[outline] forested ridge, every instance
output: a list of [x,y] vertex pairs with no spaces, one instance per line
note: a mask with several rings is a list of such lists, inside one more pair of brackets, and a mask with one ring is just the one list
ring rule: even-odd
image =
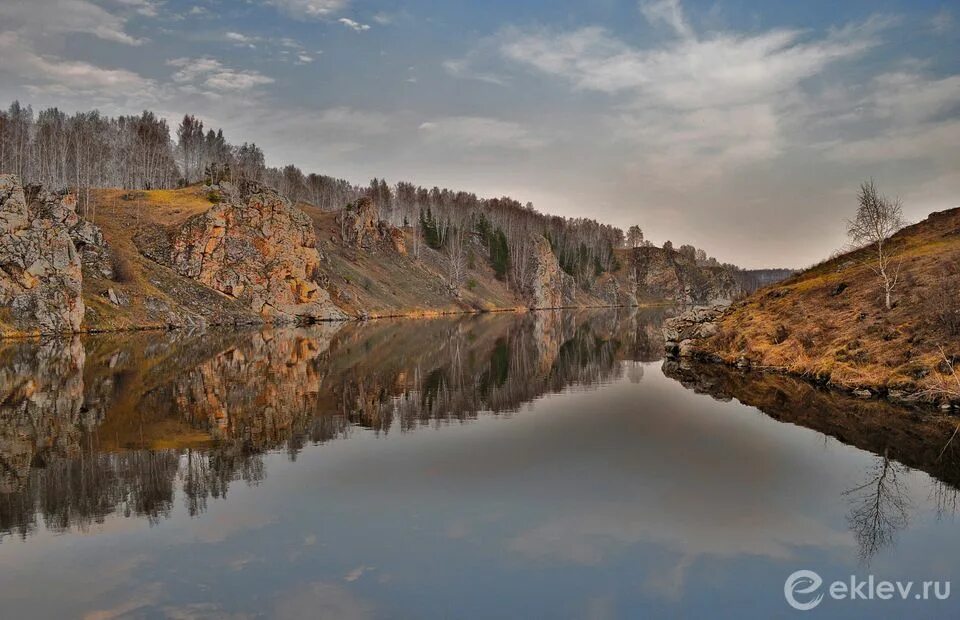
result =
[[[380,219],[393,226],[412,229],[413,253],[418,256],[421,242],[444,252],[449,261],[451,281],[460,281],[475,258],[470,241],[478,236],[489,254],[487,259],[499,278],[518,283],[530,280],[532,238],[539,234],[547,238],[563,269],[583,288],[602,273],[616,271],[620,265],[614,249],[649,245],[639,226],[632,226],[626,235],[621,229],[586,218],[566,218],[539,213],[532,205],[509,197],[481,198],[474,193],[437,187],[427,188],[403,180],[392,184],[374,177],[366,187],[318,173],[305,174],[295,165],[267,167],[263,151],[254,143],[232,144],[221,130],[205,127],[203,121],[187,114],[176,128],[170,128],[166,120],[147,110],[138,116],[107,117],[96,110],[69,115],[55,107],[36,112],[16,101],[5,111],[0,111],[0,171],[18,175],[25,184],[39,184],[52,189],[70,188],[77,192],[80,212],[87,214],[96,207],[90,196],[91,188],[113,187],[133,190],[168,189],[204,182],[255,180],[273,187],[294,203],[308,203],[324,210],[335,211],[366,197],[376,205]],[[737,268],[733,265],[723,265],[702,251],[685,244],[675,250],[701,265]],[[672,242],[666,241],[663,249],[674,250]]]

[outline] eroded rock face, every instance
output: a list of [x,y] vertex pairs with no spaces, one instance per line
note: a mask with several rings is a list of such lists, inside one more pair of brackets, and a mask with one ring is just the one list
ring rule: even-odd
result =
[[341,228],[342,241],[362,248],[365,241],[370,241],[378,237],[378,225],[380,221],[379,211],[373,201],[367,197],[363,197],[353,204],[347,206],[339,213],[338,218]]
[[7,314],[6,321],[19,333],[58,333],[79,331],[83,317],[81,257],[71,238],[71,229],[79,226],[81,221],[75,210],[75,197],[67,193],[54,193],[32,188],[28,199],[18,178],[12,175],[0,175],[0,305]]
[[723,304],[710,307],[701,307],[688,310],[675,317],[666,320],[663,325],[663,333],[665,341],[665,350],[670,356],[689,357],[696,357],[699,353],[697,346],[698,341],[711,337],[718,332],[717,322],[723,314],[726,308]]
[[561,269],[557,257],[553,252],[547,239],[541,235],[535,233],[531,235],[533,273],[530,285],[531,301],[530,308],[555,308],[568,307],[574,304],[576,287],[574,279]]
[[362,197],[355,203],[348,205],[338,213],[337,220],[341,230],[341,239],[344,244],[370,250],[376,249],[378,245],[384,245],[400,255],[407,255],[407,250],[403,231],[390,225],[386,222],[381,220],[379,210],[373,201],[367,197]]
[[720,267],[701,266],[676,251],[653,247],[643,247],[632,250],[628,271],[635,286],[636,294],[640,301],[658,301],[669,300],[685,306],[700,305],[729,304],[742,292],[740,285],[727,269]]
[[329,295],[318,282],[321,255],[317,248],[314,228],[309,217],[273,190],[255,182],[244,182],[238,187],[228,184],[219,186],[224,200],[205,212],[191,218],[171,233],[168,247],[169,263],[179,274],[193,279],[221,293],[241,301],[269,322],[286,322],[306,320],[339,320],[347,317],[331,302]]
[[24,486],[32,464],[54,455],[71,456],[80,452],[80,437],[83,429],[95,427],[100,420],[92,409],[83,407],[85,351],[78,335],[71,338],[19,341],[0,352],[0,417],[4,421],[0,428],[0,493],[10,493]]

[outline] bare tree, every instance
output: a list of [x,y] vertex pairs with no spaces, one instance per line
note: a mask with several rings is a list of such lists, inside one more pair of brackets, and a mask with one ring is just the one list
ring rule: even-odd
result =
[[627,236],[627,243],[629,247],[634,248],[638,247],[643,244],[644,236],[641,228],[637,225],[633,225],[628,229]]
[[847,234],[857,246],[865,246],[873,249],[873,257],[870,262],[870,268],[881,279],[885,298],[885,306],[888,310],[892,308],[892,294],[897,285],[899,278],[901,263],[892,264],[892,254],[887,245],[888,239],[906,224],[902,216],[902,207],[899,199],[890,199],[880,194],[872,180],[861,184],[858,196],[859,205],[854,219],[848,221]]

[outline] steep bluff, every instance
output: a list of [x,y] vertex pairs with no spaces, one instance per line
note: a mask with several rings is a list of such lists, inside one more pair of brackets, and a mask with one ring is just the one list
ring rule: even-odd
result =
[[29,334],[79,331],[84,314],[81,257],[72,238],[72,234],[97,234],[97,230],[80,219],[75,210],[76,200],[71,194],[46,192],[32,187],[28,197],[17,178],[11,175],[0,175],[0,307],[0,329],[5,334]]
[[346,318],[317,280],[322,257],[316,246],[316,235],[310,218],[273,190],[255,182],[243,182],[238,186],[225,183],[219,187],[220,201],[208,210],[167,231],[166,240],[161,237],[144,244],[143,251],[156,261],[169,266],[182,276],[193,279],[245,305],[268,322],[288,322],[302,320],[338,320]]
[[549,241],[540,234],[531,234],[532,249],[531,254],[531,259],[533,266],[533,272],[529,288],[530,298],[530,307],[536,309],[560,308],[573,306],[577,303],[576,284],[573,278],[562,270],[558,260],[551,248]]
[[594,294],[610,303],[620,305],[670,302],[686,306],[728,304],[744,292],[734,272],[726,267],[703,265],[676,250],[654,247],[639,247],[618,251],[617,257],[621,267],[615,273],[599,277],[593,287]]

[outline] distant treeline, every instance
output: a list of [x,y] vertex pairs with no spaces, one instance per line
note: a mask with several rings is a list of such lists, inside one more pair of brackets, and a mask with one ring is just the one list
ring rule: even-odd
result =
[[[418,256],[421,241],[446,255],[451,286],[461,286],[480,246],[497,275],[522,289],[532,276],[532,239],[539,234],[548,239],[563,268],[584,288],[599,274],[619,268],[614,249],[627,246],[623,230],[586,218],[565,218],[538,213],[530,202],[524,203],[509,197],[482,198],[473,193],[435,187],[425,188],[403,180],[392,185],[376,177],[366,187],[317,173],[304,174],[298,166],[266,167],[263,151],[254,143],[231,144],[220,129],[206,128],[201,120],[187,114],[173,132],[164,119],[147,110],[138,116],[108,117],[96,111],[67,114],[54,107],[35,114],[31,107],[15,102],[5,111],[0,111],[0,172],[16,173],[26,183],[38,183],[51,188],[73,188],[78,194],[81,210],[91,209],[90,188],[113,187],[138,190],[174,188],[201,182],[253,179],[274,187],[291,201],[308,203],[325,210],[340,209],[365,197],[373,201],[388,224],[413,228],[413,253]],[[720,266],[718,262],[689,245],[678,249],[703,265]],[[631,245],[638,245],[643,235],[636,227]]]

